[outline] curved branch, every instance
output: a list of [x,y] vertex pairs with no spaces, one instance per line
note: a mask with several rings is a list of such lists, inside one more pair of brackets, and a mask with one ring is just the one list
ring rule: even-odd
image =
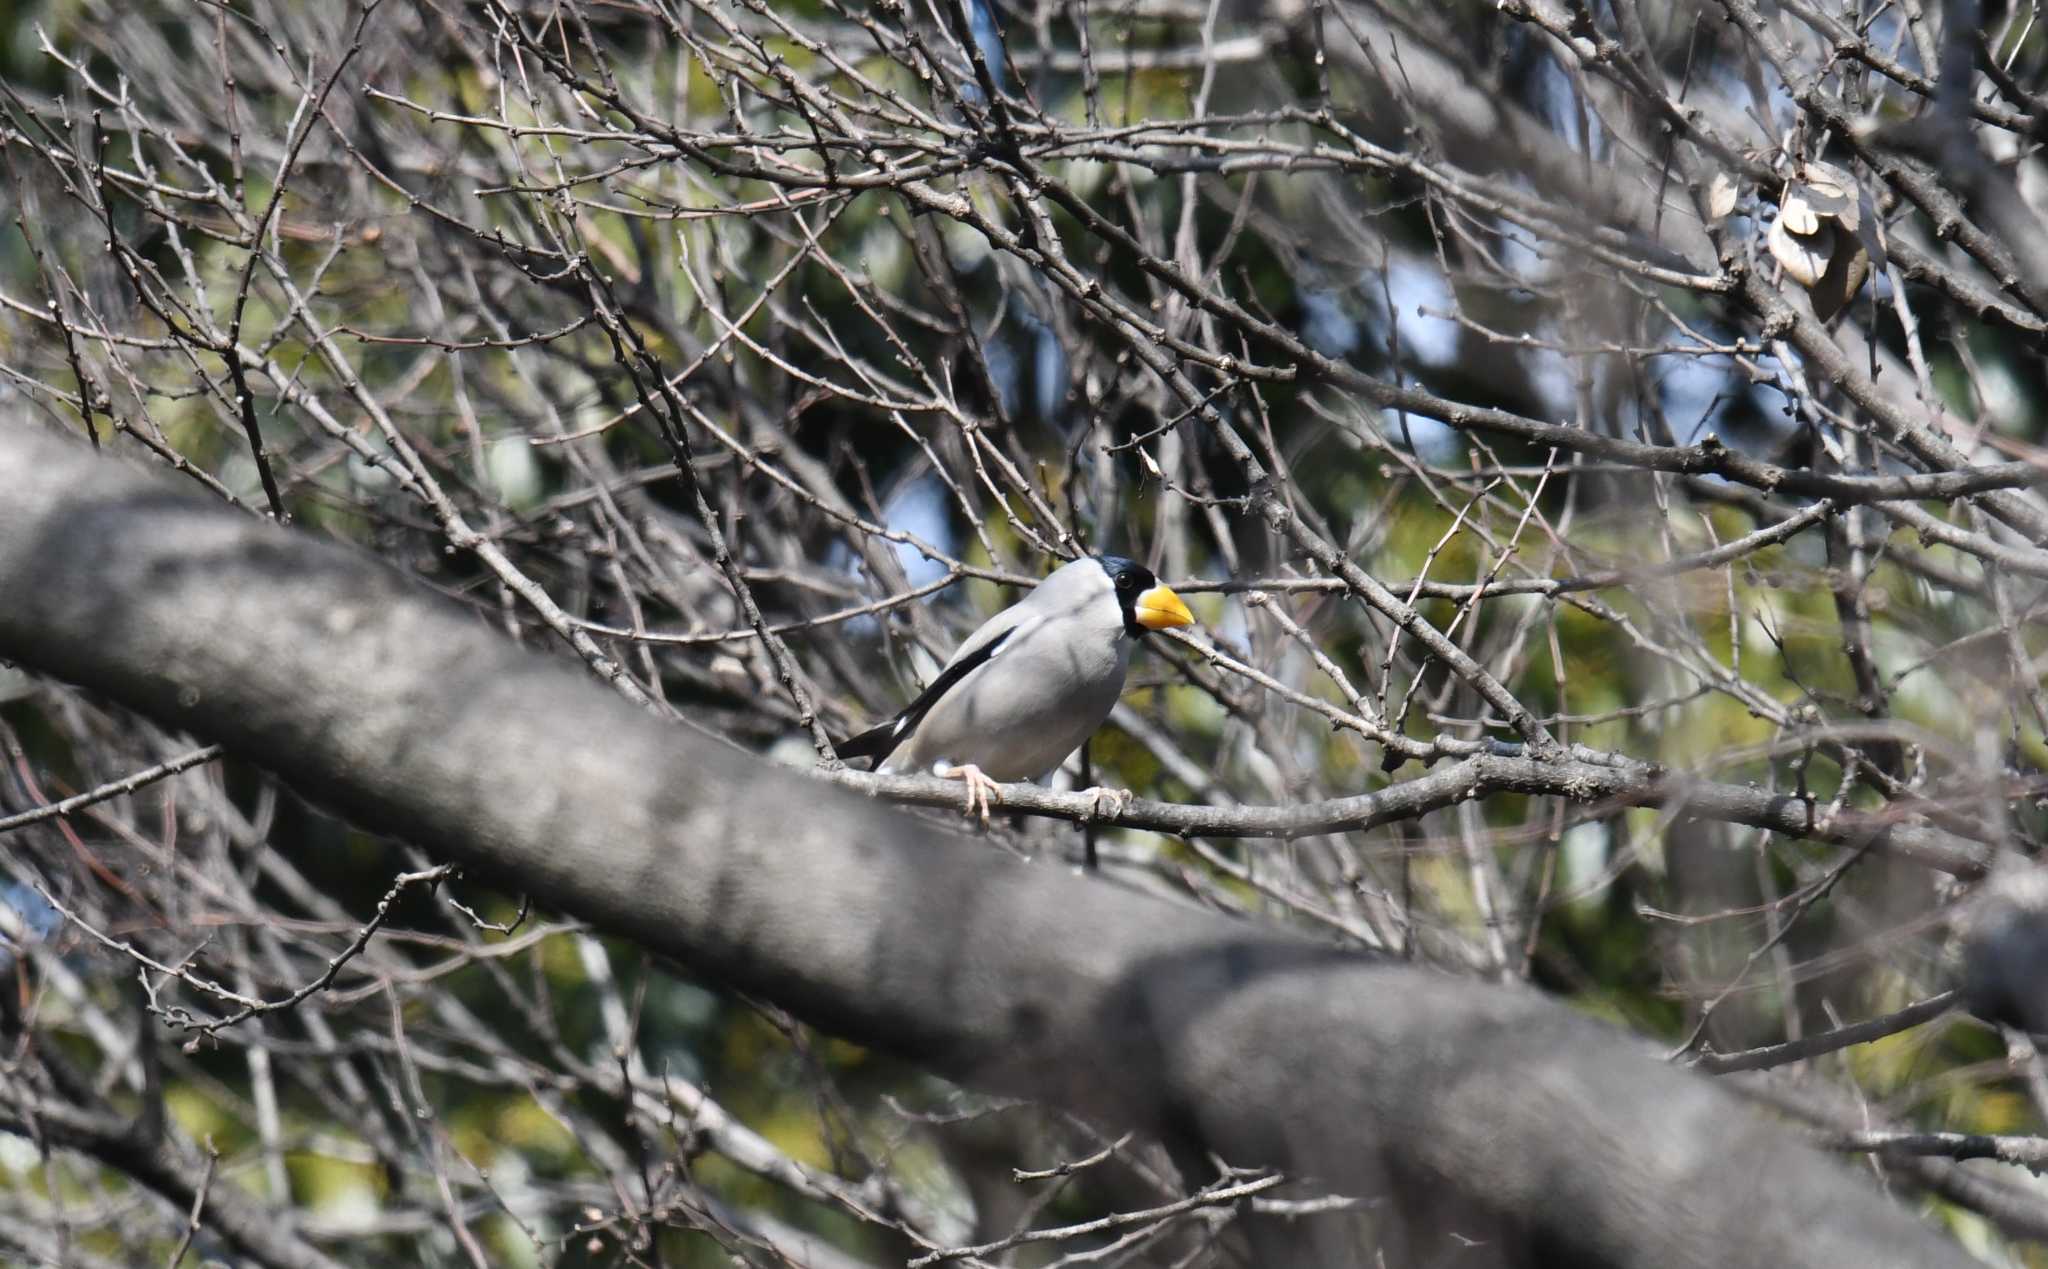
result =
[[0,655],[101,692],[267,766],[364,826],[401,835],[682,963],[705,980],[774,1000],[821,1026],[974,1083],[1048,1099],[1238,1163],[1276,1166],[1341,1193],[1390,1195],[1388,1231],[1425,1258],[1435,1237],[1479,1238],[1507,1264],[1541,1253],[1582,1264],[1688,1266],[1833,1260],[1877,1266],[1965,1266],[1963,1252],[1843,1170],[1736,1107],[1726,1090],[1653,1060],[1637,1042],[1536,993],[1456,980],[969,850],[894,813],[649,717],[568,666],[514,647],[462,612],[356,553],[235,514],[15,422],[0,431]]

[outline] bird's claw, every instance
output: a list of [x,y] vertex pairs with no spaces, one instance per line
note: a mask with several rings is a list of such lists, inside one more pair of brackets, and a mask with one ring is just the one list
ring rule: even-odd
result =
[[1091,798],[1091,819],[1105,819],[1121,816],[1130,806],[1134,799],[1134,794],[1130,789],[1096,786],[1082,791]]
[[1002,802],[1000,784],[989,777],[972,763],[959,766],[941,765],[934,771],[941,779],[961,779],[967,787],[967,801],[966,814],[971,818],[978,818],[984,830],[991,824],[991,806]]

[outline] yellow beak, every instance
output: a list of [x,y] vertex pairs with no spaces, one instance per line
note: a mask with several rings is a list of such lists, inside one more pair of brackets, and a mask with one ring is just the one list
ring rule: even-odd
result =
[[1153,631],[1190,625],[1196,620],[1175,591],[1160,583],[1139,595],[1134,606],[1135,618],[1139,625]]

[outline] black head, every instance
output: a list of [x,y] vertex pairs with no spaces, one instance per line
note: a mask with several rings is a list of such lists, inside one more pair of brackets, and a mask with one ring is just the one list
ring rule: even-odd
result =
[[1097,559],[1110,579],[1123,614],[1125,633],[1132,638],[1142,637],[1149,631],[1136,620],[1136,605],[1139,596],[1150,590],[1157,584],[1155,576],[1149,569],[1127,558],[1112,556],[1102,556]]

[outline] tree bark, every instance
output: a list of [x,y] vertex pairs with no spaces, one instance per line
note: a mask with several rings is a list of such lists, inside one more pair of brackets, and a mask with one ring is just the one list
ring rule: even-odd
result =
[[1394,1246],[1423,1261],[1447,1233],[1477,1240],[1455,1262],[1710,1266],[1737,1264],[1969,1265],[1957,1247],[1706,1080],[1656,1062],[1640,1042],[1532,992],[1468,982],[1127,893],[1044,864],[1026,866],[978,849],[869,800],[656,721],[565,662],[515,647],[460,610],[355,551],[237,513],[24,422],[17,412],[0,430],[0,657],[89,688],[267,767],[353,822],[401,837],[675,960],[706,982],[770,999],[823,1028],[981,1086],[1041,1098],[1243,1165],[1276,1166],[1332,1191],[1391,1199]]

